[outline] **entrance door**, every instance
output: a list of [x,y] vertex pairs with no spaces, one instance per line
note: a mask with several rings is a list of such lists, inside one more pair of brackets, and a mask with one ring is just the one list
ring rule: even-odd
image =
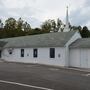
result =
[[81,49],[81,55],[80,64],[82,68],[87,68],[88,66],[88,51],[85,49]]

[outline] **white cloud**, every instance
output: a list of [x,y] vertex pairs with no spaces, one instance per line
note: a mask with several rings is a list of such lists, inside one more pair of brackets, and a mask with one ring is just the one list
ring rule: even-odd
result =
[[3,0],[3,5],[7,8],[21,8],[25,6],[24,2],[23,2],[20,0]]
[[40,22],[42,22],[47,19],[55,19],[59,17],[61,19],[65,21],[66,6],[68,5],[69,7],[69,11],[71,23],[75,25],[83,25],[89,23],[90,17],[89,18],[90,14],[88,13],[90,10],[90,6],[89,8],[90,2],[89,0],[77,0],[79,1],[73,0],[0,0],[0,12],[3,12],[1,13],[0,14],[1,18],[5,18],[12,17],[17,18],[21,17],[29,21],[33,26],[37,26],[41,24]]

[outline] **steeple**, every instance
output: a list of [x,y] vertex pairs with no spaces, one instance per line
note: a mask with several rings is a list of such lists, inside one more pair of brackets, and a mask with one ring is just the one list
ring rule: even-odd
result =
[[69,18],[68,11],[68,7],[67,5],[66,16],[66,25],[64,29],[64,32],[66,32],[70,31],[69,24]]

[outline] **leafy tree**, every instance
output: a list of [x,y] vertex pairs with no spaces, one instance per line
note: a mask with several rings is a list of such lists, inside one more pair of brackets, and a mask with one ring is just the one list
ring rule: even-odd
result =
[[30,23],[29,25],[26,21],[23,25],[23,28],[25,32],[27,32],[31,30],[31,28]]
[[23,28],[23,24],[24,20],[23,22],[22,18],[19,18],[17,22],[17,28],[18,30],[22,30]]
[[8,18],[5,22],[5,28],[4,26],[5,30],[15,30],[16,28],[16,20],[13,18]]
[[41,26],[41,29],[45,32],[50,32],[51,30],[51,20],[49,20],[45,21]]
[[56,24],[55,20],[51,20],[50,22],[51,26],[51,31],[56,32],[57,32],[56,25]]
[[78,30],[81,31],[82,29],[82,27],[80,26],[78,26]]
[[41,29],[45,32],[56,32],[57,31],[56,27],[56,23],[55,20],[48,19],[50,20],[46,20],[41,26]]
[[3,29],[3,23],[1,19],[0,20],[0,29]]
[[64,28],[64,25],[60,19],[58,17],[57,22],[54,20],[50,20],[52,19],[47,20],[41,25],[41,29],[44,30],[46,30],[50,32],[56,32],[61,31],[62,32]]
[[41,34],[42,33],[40,28],[36,28],[34,29],[33,30],[33,34],[32,32],[33,35],[37,34]]
[[[0,20],[0,38],[4,38],[15,37],[29,35],[41,34],[45,33],[56,32],[60,31],[63,32],[65,26],[62,21],[58,18],[57,21],[53,20],[50,19],[45,21],[45,22],[42,23],[41,28],[38,28],[32,29],[29,23],[28,23],[23,20],[21,19],[23,18],[19,18],[17,21],[13,18],[8,18],[5,22],[5,24],[2,23],[2,20]],[[70,29],[73,30],[77,31],[78,29],[79,31],[80,32],[82,37],[85,38],[90,37],[90,32],[86,26],[83,27],[83,28],[80,26],[71,26],[70,24]]]
[[90,37],[90,32],[86,26],[84,26],[81,32],[81,36],[84,38],[86,38]]
[[62,27],[63,23],[62,22],[58,17],[57,22],[57,31],[62,31]]

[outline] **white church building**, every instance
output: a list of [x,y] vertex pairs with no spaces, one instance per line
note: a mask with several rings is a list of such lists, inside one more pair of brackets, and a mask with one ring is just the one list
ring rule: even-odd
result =
[[17,62],[32,63],[46,64],[50,65],[67,66],[69,65],[69,45],[73,42],[79,38],[80,38],[80,36],[78,32],[56,32],[58,33],[53,33],[37,35],[27,36],[11,38],[5,39],[1,39],[0,41],[1,49],[0,53],[1,51],[1,59],[3,59],[7,61]]
[[39,64],[52,65],[57,66],[70,67],[68,66],[72,67],[89,68],[90,68],[90,38],[82,39],[78,31],[69,31],[68,20],[68,12],[67,10],[66,26],[64,32],[59,32],[36,35],[25,36],[17,37],[12,38],[0,39],[0,58],[3,60],[10,62],[17,62],[30,63]]

